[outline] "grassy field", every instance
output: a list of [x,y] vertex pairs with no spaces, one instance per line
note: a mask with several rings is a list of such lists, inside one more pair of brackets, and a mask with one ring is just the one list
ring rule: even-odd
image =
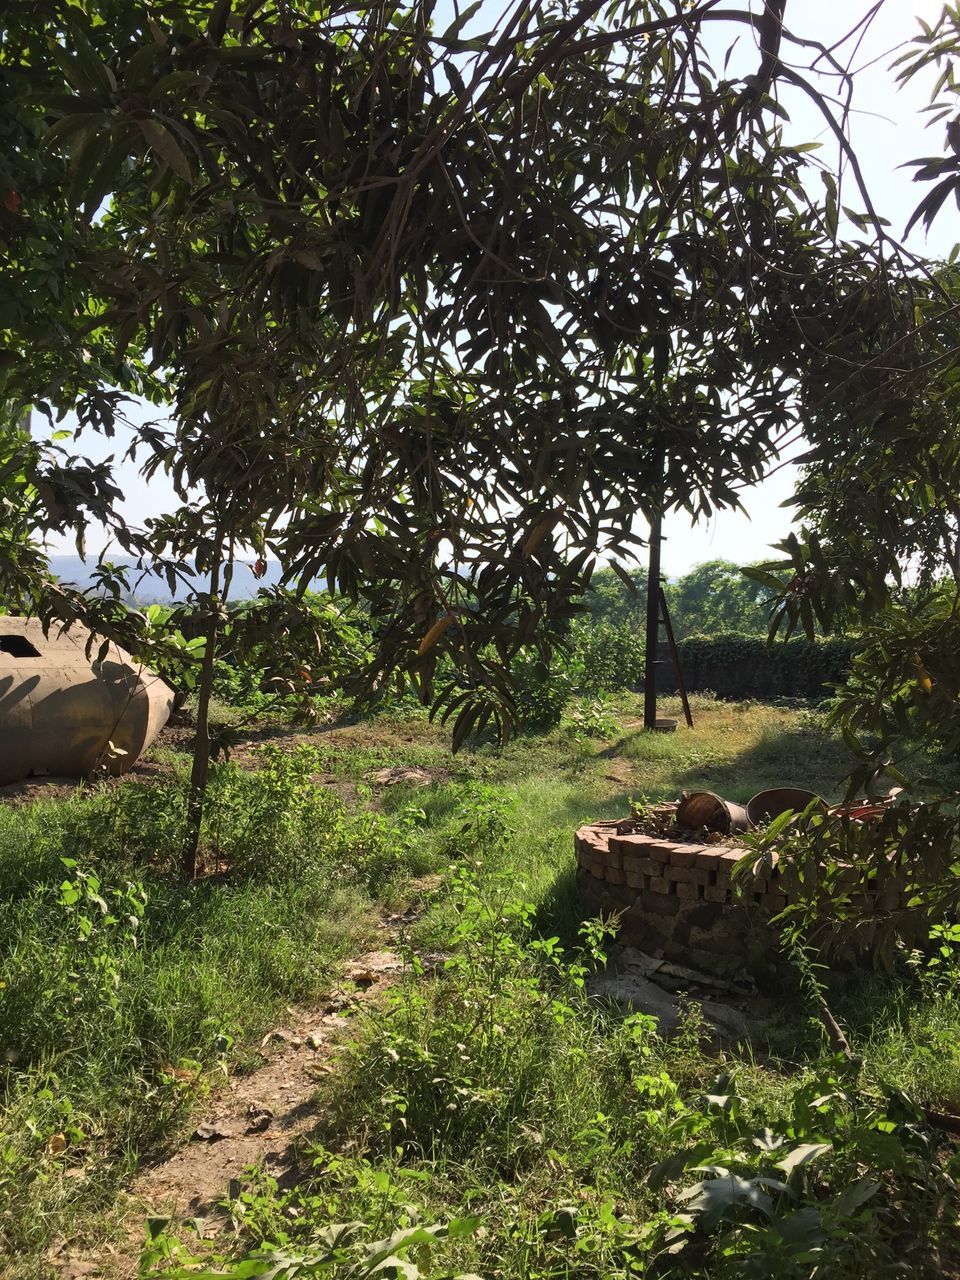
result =
[[[342,961],[374,939],[379,909],[402,904],[425,874],[439,885],[408,941],[451,953],[443,978],[413,976],[368,1021],[317,1109],[325,1119],[298,1189],[282,1191],[254,1174],[233,1205],[239,1253],[266,1243],[314,1253],[329,1222],[366,1222],[358,1241],[341,1240],[331,1274],[365,1276],[372,1266],[363,1243],[402,1228],[414,1233],[396,1245],[430,1277],[458,1269],[496,1277],[610,1277],[642,1274],[850,1276],[950,1273],[953,1150],[924,1127],[917,1105],[960,1110],[960,1015],[951,984],[904,967],[895,976],[849,975],[830,994],[861,1059],[853,1070],[831,1060],[799,979],[750,1045],[720,1051],[706,1042],[694,1006],[675,1040],[662,1041],[645,1018],[625,1019],[586,1000],[582,979],[599,939],[577,936],[582,922],[572,872],[571,831],[583,820],[626,813],[631,798],[663,799],[703,786],[740,801],[766,786],[796,783],[836,797],[848,758],[812,711],[696,699],[694,730],[644,735],[638,699],[625,695],[576,707],[557,731],[451,757],[443,733],[413,713],[301,732],[276,728],[266,743],[238,743],[233,762],[217,768],[204,838],[209,877],[187,888],[176,879],[186,757],[167,746],[156,752],[161,777],[0,810],[0,1044],[4,1065],[0,1143],[0,1254],[17,1280],[55,1274],[45,1256],[55,1241],[109,1237],[112,1204],[138,1164],[181,1141],[204,1098],[229,1073],[250,1069],[259,1037],[284,1005],[319,999]],[[737,1171],[732,1202],[699,1204],[715,1187],[682,1198],[704,1164]],[[426,772],[429,785],[377,786],[376,771],[405,764]],[[455,1225],[431,1255],[425,1229]]]

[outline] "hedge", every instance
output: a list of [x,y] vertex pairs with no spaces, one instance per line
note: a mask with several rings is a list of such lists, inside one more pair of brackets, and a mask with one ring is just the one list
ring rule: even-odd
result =
[[[827,686],[846,682],[854,646],[852,640],[810,640],[800,637],[770,645],[761,637],[736,633],[707,636],[691,636],[678,641],[681,663],[689,692],[712,691],[719,697],[732,699],[792,697],[818,700],[829,692]],[[643,688],[645,647],[642,627],[602,623],[576,626],[569,661],[557,663],[551,676],[563,673],[584,693]],[[668,645],[661,643],[658,654],[657,688],[664,693],[676,692],[677,687]]]
[[[829,693],[827,686],[846,682],[855,643],[845,639],[811,640],[802,637],[771,645],[762,638],[737,634],[712,636],[693,636],[678,642],[682,671],[689,692],[712,690],[718,697],[732,699],[790,697],[817,699]],[[672,662],[666,646],[660,648],[657,687],[664,692],[675,692],[677,688]]]

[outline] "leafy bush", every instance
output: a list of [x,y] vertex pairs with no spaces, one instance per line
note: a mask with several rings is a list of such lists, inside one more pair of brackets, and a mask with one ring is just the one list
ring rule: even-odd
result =
[[[772,645],[759,635],[723,634],[687,637],[678,643],[681,666],[688,692],[711,692],[728,699],[792,697],[811,700],[827,697],[831,685],[845,682],[855,649],[852,641],[795,639]],[[521,702],[525,723],[533,727],[550,727],[559,721],[565,703],[576,693],[587,695],[643,688],[645,668],[645,636],[642,626],[601,622],[573,624],[568,654],[557,657],[548,669],[544,664],[521,669],[524,682]],[[658,652],[657,686],[662,693],[676,692],[677,686],[668,649],[662,644]]]
[[645,665],[645,640],[643,628],[628,625],[616,626],[607,623],[589,624],[575,624],[572,630],[573,663],[578,689],[586,694],[636,688],[643,684]]
[[619,725],[610,693],[598,692],[591,697],[579,699],[570,712],[569,722],[574,738],[582,745],[586,745],[591,738],[608,738],[617,732]]
[[[655,1182],[677,1179],[684,1167],[705,1175],[678,1193],[676,1203],[685,1221],[672,1235],[670,1251],[685,1274],[727,1280],[778,1278],[801,1280],[814,1276],[858,1277],[936,1274],[936,1262],[927,1237],[950,1181],[937,1170],[933,1142],[917,1125],[921,1115],[900,1095],[885,1102],[862,1092],[855,1064],[839,1062],[798,1083],[783,1114],[761,1132],[745,1114],[732,1077],[723,1075],[703,1098],[700,1110],[689,1110],[674,1122],[672,1138],[687,1143],[676,1155],[669,1155],[654,1174]],[[895,1188],[909,1186],[912,1193],[905,1202]]]
[[574,674],[561,658],[548,665],[534,652],[522,650],[511,664],[511,674],[516,683],[517,719],[521,729],[543,731],[559,724],[566,706],[576,687]]
[[[532,935],[533,905],[516,896],[514,877],[502,874],[483,883],[469,867],[451,872],[451,890],[456,912],[442,987],[431,990],[416,959],[411,960],[412,980],[393,993],[378,1023],[378,1036],[362,1045],[363,1094],[373,1089],[382,1106],[381,1128],[386,1151],[401,1148],[430,1157],[441,1145],[446,1157],[514,1161],[530,1141],[522,1131],[535,1098],[548,1086],[552,1055],[570,1048],[564,1033],[578,1006],[584,1008],[585,961],[566,959],[556,938],[542,939]],[[591,925],[585,934],[587,964],[599,957],[602,932]]]

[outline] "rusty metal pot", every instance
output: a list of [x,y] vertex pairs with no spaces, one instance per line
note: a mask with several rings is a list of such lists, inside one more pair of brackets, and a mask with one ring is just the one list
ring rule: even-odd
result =
[[726,834],[744,831],[750,826],[747,810],[742,806],[726,800],[712,792],[701,791],[684,794],[677,808],[676,821],[678,825],[696,830],[705,829]]
[[754,795],[748,803],[746,809],[750,825],[757,826],[771,821],[788,810],[803,812],[811,802],[815,801],[825,808],[827,803],[816,793],[802,788],[782,787],[764,790]]

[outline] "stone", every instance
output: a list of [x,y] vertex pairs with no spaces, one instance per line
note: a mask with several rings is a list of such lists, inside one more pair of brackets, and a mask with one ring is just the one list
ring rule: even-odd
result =
[[[625,1011],[646,1014],[656,1019],[659,1034],[667,1036],[676,1031],[680,1023],[679,1002],[678,997],[662,989],[645,974],[649,963],[631,963],[630,952],[628,948],[608,968],[588,979],[588,991],[594,998],[611,1000]],[[742,1039],[748,1035],[749,1029],[744,1015],[732,1005],[705,997],[698,1001],[703,1017],[716,1034],[731,1039]]]

